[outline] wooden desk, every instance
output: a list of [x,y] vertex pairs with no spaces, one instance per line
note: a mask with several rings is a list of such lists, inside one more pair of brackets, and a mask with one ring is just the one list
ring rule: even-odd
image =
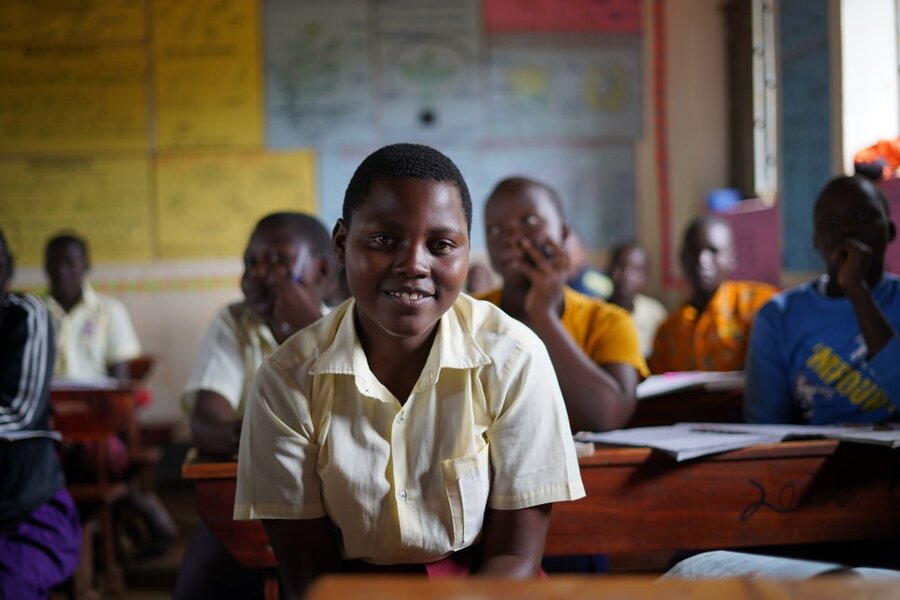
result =
[[[881,447],[822,440],[762,445],[681,463],[645,448],[602,448],[579,460],[587,497],[575,502],[555,504],[545,550],[546,555],[631,552],[656,550],[701,549],[880,538],[900,534],[900,453]],[[183,468],[183,477],[195,480],[201,517],[241,563],[250,566],[275,566],[274,558],[259,522],[234,522],[232,517],[237,463],[208,461],[190,455]]]
[[868,600],[896,600],[898,596],[897,580],[868,580],[846,577],[830,577],[801,581],[775,581],[728,579],[718,580],[669,580],[655,581],[648,579],[612,577],[558,577],[520,581],[480,578],[430,580],[412,577],[326,576],[312,586],[306,600],[406,600],[426,598],[433,600],[571,600],[581,598],[611,598],[635,600],[680,600],[685,599],[708,600],[781,600],[788,598],[799,600],[844,600],[848,598],[864,598]]

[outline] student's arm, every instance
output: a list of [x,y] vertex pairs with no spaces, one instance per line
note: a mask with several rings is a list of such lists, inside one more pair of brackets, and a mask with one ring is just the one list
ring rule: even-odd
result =
[[897,338],[897,334],[873,299],[866,278],[871,261],[872,248],[853,238],[849,238],[832,253],[829,261],[837,275],[837,283],[852,305],[860,331],[865,341],[869,359],[873,358],[893,339]]
[[47,310],[40,301],[30,296],[20,296],[10,300],[7,306],[0,308],[0,353],[5,358],[0,364],[0,433],[30,429],[35,418],[43,415],[49,394],[49,388],[55,355],[53,332]]
[[582,350],[567,331],[558,317],[545,316],[531,322],[532,328],[544,342],[550,355],[564,397],[572,431],[601,431],[619,428],[625,425],[635,408],[638,373],[632,365],[621,363],[610,363],[598,365]]
[[596,364],[580,347],[564,327],[559,317],[559,309],[564,287],[565,262],[554,263],[555,257],[560,255],[560,249],[554,246],[550,247],[551,258],[545,257],[527,237],[521,244],[534,265],[523,264],[521,268],[532,283],[524,302],[529,324],[546,345],[555,369],[562,390],[573,431],[600,431],[618,428],[625,424],[633,412],[636,402],[635,392],[639,375],[633,366],[621,363]]
[[303,597],[307,588],[318,575],[326,573],[339,571],[341,562],[337,535],[331,521],[326,516],[321,518],[288,520],[282,519],[263,519],[262,523],[267,534],[278,564],[280,579],[284,590],[283,597],[289,600]]
[[771,301],[757,313],[752,327],[745,370],[746,380],[744,394],[744,419],[749,423],[772,424],[785,424],[791,422],[793,399],[789,380],[787,364],[782,354],[781,350],[785,343],[780,306],[777,301]]
[[242,421],[229,401],[220,394],[213,391],[203,389],[196,393],[194,409],[191,414],[190,425],[194,443],[202,454],[229,455],[236,453],[238,449]]
[[867,349],[868,364],[877,380],[894,406],[900,408],[900,338],[880,308],[875,302],[865,278],[871,261],[872,248],[857,240],[849,237],[832,255],[830,262],[837,269],[829,269],[837,274],[837,283],[850,302]]
[[483,550],[482,559],[476,573],[482,575],[515,578],[533,577],[538,574],[551,513],[551,503],[538,506],[514,510],[502,510],[486,509],[482,540]]

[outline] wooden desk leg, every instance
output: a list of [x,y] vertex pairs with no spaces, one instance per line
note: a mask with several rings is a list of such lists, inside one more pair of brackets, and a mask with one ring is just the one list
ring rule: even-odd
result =
[[275,571],[268,571],[264,579],[264,596],[265,600],[279,600],[279,580],[277,570]]
[[100,508],[101,529],[104,557],[104,576],[105,582],[104,591],[108,593],[118,593],[122,591],[123,587],[123,574],[118,562],[118,558],[116,554],[114,528],[112,510],[110,505],[106,504]]

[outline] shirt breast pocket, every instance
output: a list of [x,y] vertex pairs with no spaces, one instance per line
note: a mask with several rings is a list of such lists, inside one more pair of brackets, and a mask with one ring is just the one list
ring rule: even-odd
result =
[[443,460],[442,466],[445,488],[449,503],[453,527],[453,548],[458,549],[471,545],[481,532],[490,489],[489,445],[485,446],[475,454],[455,459]]

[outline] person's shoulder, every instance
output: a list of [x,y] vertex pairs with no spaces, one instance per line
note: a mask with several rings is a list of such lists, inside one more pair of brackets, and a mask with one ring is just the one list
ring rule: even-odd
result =
[[565,287],[563,292],[564,296],[564,312],[579,320],[587,320],[593,322],[599,321],[612,322],[631,319],[630,314],[623,308],[599,298],[583,294],[569,287]]
[[816,280],[812,280],[784,290],[779,291],[773,295],[760,310],[757,318],[778,314],[782,315],[799,311],[798,317],[802,318],[816,312],[815,305],[824,298],[816,289]]
[[483,349],[485,353],[492,356],[498,344],[506,340],[517,346],[529,348],[544,346],[541,341],[532,330],[523,323],[510,316],[492,302],[475,298],[465,294],[460,294],[452,308],[458,321],[468,335]]
[[93,297],[93,303],[108,311],[113,311],[128,314],[128,309],[122,301],[111,295],[104,293],[98,292],[92,289],[91,293]]
[[0,306],[8,316],[24,318],[33,318],[46,319],[48,314],[47,308],[44,302],[37,297],[26,293],[11,292],[5,295],[0,302]]
[[771,284],[765,282],[749,280],[730,280],[725,283],[732,286],[739,294],[749,294],[757,297],[762,296],[773,296],[780,292],[779,288]]
[[[335,339],[345,319],[350,319],[352,325],[352,298],[332,309],[329,313],[305,328],[295,333],[274,350],[265,362],[290,370],[300,365],[311,362],[335,343]],[[348,342],[344,339],[341,343]]]

